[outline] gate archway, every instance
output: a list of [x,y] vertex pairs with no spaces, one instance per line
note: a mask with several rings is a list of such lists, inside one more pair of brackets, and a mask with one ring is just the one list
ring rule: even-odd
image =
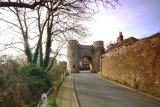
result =
[[80,68],[80,70],[88,70],[92,69],[92,62],[91,64],[92,58],[88,57],[89,56],[85,56],[80,58],[80,64],[79,62]]

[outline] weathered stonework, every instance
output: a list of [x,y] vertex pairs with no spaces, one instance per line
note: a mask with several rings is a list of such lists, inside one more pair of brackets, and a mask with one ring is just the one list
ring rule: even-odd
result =
[[122,83],[127,84],[138,89],[139,90],[144,92],[155,96],[160,97],[160,33],[159,33],[144,39],[138,40],[140,41],[135,42],[130,45],[115,49],[112,50],[105,54],[101,56],[101,71],[102,72],[98,73],[104,77],[110,78],[110,79],[118,81]]
[[68,43],[67,52],[67,70],[71,73],[78,73],[80,68],[79,65],[80,59],[84,57],[88,57],[89,60],[91,65],[90,66],[91,72],[98,72],[100,67],[100,57],[103,53],[104,55],[104,50],[103,41],[97,41],[92,44],[94,45],[81,45],[77,42],[79,41],[74,40],[70,40]]

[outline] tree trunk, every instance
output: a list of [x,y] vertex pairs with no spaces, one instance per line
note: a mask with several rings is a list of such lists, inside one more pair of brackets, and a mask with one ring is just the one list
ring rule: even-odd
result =
[[51,37],[51,33],[50,29],[46,32],[48,32],[47,36],[46,49],[45,54],[44,65],[44,69],[47,68],[48,65],[50,61],[49,59],[51,50],[51,42],[52,44]]
[[33,63],[35,63],[36,64],[38,59],[39,49],[42,44],[41,42],[42,40],[42,35],[40,35],[40,37],[38,41],[37,46],[35,50],[33,61]]
[[52,58],[51,62],[50,60],[50,65],[49,63],[45,70],[47,72],[48,72],[52,69],[53,65],[54,62],[56,57],[57,57],[58,53]]
[[40,53],[39,58],[40,62],[40,66],[43,67],[43,52],[42,45],[42,41],[40,45],[40,50],[39,51]]
[[24,41],[24,45],[25,53],[27,57],[27,60],[30,64],[32,61],[32,55],[31,51],[29,47],[28,38],[27,34],[26,36],[23,36]]
[[48,66],[50,61],[49,59],[51,51],[52,39],[51,41],[52,34],[53,20],[54,17],[49,17],[52,19],[48,20],[47,27],[47,37],[46,46],[45,55],[44,64],[44,68],[45,70]]

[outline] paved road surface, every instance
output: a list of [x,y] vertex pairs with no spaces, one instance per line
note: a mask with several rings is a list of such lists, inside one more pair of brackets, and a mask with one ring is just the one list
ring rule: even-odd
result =
[[78,99],[80,103],[80,107],[160,107],[160,100],[158,100],[154,98],[142,94],[137,91],[134,91],[121,86],[115,84],[111,82],[105,80],[92,73],[85,71],[84,71],[77,74],[75,74],[74,78],[75,88],[77,93]]

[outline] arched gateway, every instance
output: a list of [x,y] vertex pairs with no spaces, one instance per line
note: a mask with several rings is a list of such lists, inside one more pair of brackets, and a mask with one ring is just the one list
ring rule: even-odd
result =
[[77,40],[71,40],[68,42],[67,53],[67,70],[71,73],[78,73],[80,68],[79,62],[80,64],[80,59],[84,57],[88,57],[88,58],[90,62],[90,68],[91,72],[98,72],[100,68],[100,57],[104,52],[104,48],[103,41],[97,41],[92,44],[94,45],[80,45]]

